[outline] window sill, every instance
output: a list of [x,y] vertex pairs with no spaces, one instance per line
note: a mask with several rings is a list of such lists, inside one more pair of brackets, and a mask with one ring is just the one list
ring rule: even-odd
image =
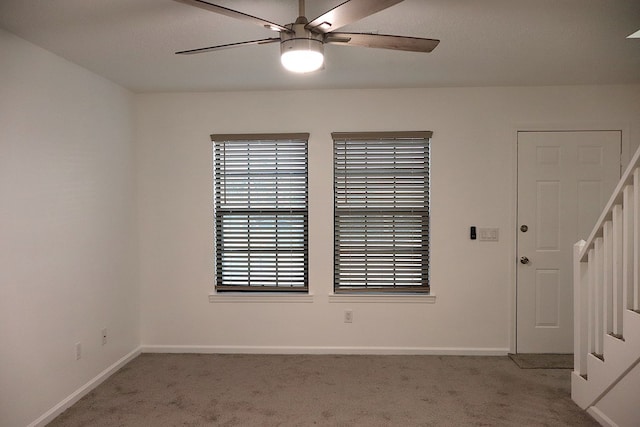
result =
[[280,294],[266,293],[210,293],[208,297],[210,303],[314,303],[314,296],[310,294],[306,294],[284,293]]
[[328,296],[329,303],[415,303],[434,304],[436,301],[436,296],[432,294],[430,295],[402,294],[369,294],[365,295],[359,294],[334,294]]

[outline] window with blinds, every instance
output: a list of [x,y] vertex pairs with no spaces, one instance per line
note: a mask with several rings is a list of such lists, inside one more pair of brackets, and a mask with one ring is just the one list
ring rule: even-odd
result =
[[431,132],[377,132],[373,133],[332,133],[334,150],[334,292],[339,293],[366,292],[386,292],[429,293],[429,155]]
[[214,146],[214,201],[215,223],[215,270],[217,291],[295,291],[306,292],[308,288],[308,199],[307,148],[308,134],[218,135],[211,135]]

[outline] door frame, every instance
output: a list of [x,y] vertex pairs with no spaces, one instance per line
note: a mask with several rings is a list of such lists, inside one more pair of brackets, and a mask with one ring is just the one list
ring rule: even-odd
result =
[[517,353],[517,254],[518,248],[517,244],[518,194],[518,133],[523,132],[569,132],[602,131],[619,131],[621,135],[621,172],[626,168],[633,154],[629,136],[631,127],[629,123],[623,122],[597,122],[595,123],[537,123],[533,124],[529,123],[516,124],[512,129],[512,149],[511,156],[513,165],[511,171],[512,177],[511,182],[513,195],[510,222],[509,220],[510,246],[509,251],[510,255],[509,274],[511,279],[510,294],[510,306],[509,353]]

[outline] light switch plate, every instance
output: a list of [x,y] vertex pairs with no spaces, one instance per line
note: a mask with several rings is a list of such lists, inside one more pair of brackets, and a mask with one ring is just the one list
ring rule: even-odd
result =
[[483,241],[498,241],[499,239],[499,228],[494,228],[487,227],[483,228],[478,228],[478,240]]

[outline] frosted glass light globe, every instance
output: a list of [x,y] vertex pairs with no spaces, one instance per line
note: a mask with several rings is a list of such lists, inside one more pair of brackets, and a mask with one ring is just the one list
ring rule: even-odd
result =
[[281,62],[285,69],[298,73],[307,73],[318,70],[322,67],[324,60],[322,41],[305,38],[303,39],[294,39],[286,40],[281,43]]

